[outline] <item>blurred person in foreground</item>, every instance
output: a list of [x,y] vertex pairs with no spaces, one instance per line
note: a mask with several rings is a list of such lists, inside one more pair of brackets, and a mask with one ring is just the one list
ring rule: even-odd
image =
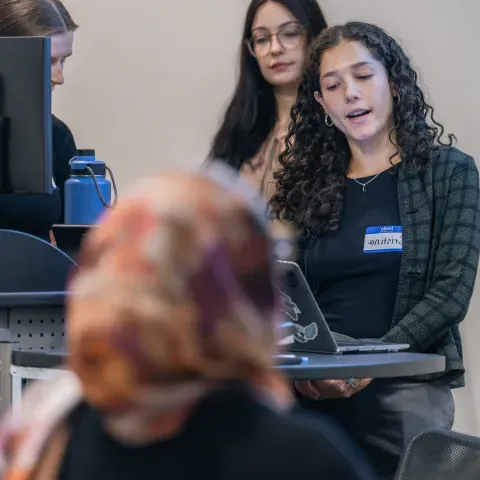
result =
[[293,402],[289,385],[272,365],[277,346],[275,327],[278,320],[273,238],[264,217],[264,204],[257,209],[253,199],[240,182],[209,167],[204,173],[173,172],[144,181],[86,238],[70,287],[73,293],[67,305],[69,368],[52,382],[38,382],[26,393],[21,413],[7,415],[0,440],[2,454],[1,476],[4,480],[59,479],[69,480],[174,478],[178,480],[207,475],[209,479],[373,479],[369,470],[340,433],[323,419],[305,420],[290,413]]

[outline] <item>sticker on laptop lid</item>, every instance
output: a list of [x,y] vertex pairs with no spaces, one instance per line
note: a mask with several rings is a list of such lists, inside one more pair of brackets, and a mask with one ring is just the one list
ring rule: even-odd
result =
[[309,325],[304,326],[299,323],[302,312],[298,306],[289,295],[288,295],[277,286],[277,290],[279,291],[281,299],[281,310],[289,319],[293,321],[294,332],[293,337],[294,342],[305,344],[316,339],[318,335],[318,327],[316,323],[312,321]]
[[402,226],[380,226],[378,227],[367,227],[364,242],[364,253],[377,253],[398,252],[402,252]]

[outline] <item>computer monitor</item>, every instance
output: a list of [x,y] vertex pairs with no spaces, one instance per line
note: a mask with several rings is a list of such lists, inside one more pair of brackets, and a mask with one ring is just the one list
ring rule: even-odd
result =
[[53,194],[52,155],[51,80],[50,37],[0,37],[0,181],[0,193],[40,193]]

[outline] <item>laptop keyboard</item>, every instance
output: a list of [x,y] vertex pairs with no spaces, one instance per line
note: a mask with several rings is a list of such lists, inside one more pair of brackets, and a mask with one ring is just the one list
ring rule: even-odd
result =
[[386,343],[378,339],[355,339],[351,337],[341,334],[335,332],[331,332],[333,337],[338,346],[350,346],[363,345],[361,346],[368,345],[382,345]]
[[354,340],[335,340],[336,344],[341,347],[342,346],[351,346],[364,345],[365,343],[358,340],[352,339]]

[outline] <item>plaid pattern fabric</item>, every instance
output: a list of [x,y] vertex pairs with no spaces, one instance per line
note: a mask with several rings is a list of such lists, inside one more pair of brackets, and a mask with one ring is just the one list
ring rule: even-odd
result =
[[[390,342],[411,344],[411,352],[435,353],[446,357],[446,370],[442,373],[419,377],[426,380],[446,375],[452,387],[464,386],[464,372],[462,346],[458,325],[466,316],[474,288],[479,258],[480,240],[479,174],[474,159],[455,148],[442,147],[436,150],[431,162],[418,173],[403,167],[399,169],[398,192],[400,216],[403,229],[403,248],[397,296],[392,322],[392,328],[382,340]],[[304,254],[314,245],[314,238],[309,238]]]

